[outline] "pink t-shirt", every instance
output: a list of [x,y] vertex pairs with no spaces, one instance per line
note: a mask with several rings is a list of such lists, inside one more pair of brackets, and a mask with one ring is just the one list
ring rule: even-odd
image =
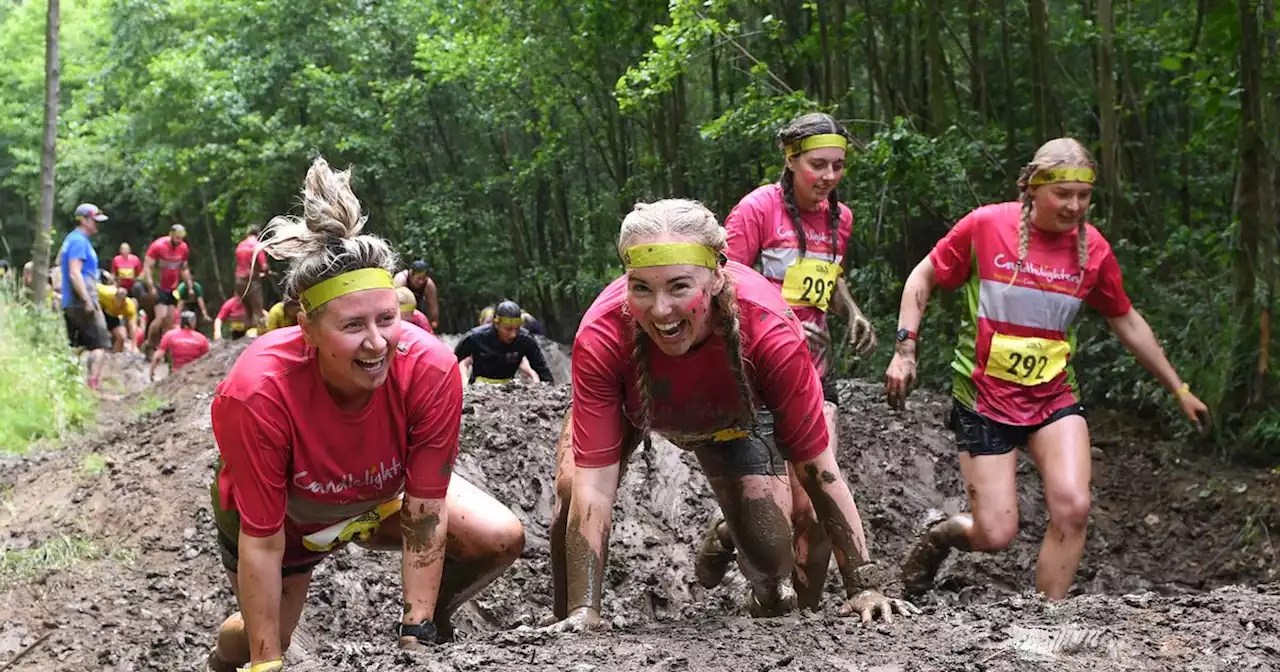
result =
[[208,353],[210,347],[208,340],[204,335],[197,331],[189,329],[175,328],[164,333],[158,346],[158,352],[168,352],[172,358],[172,367],[174,371],[178,370],[200,357]]
[[403,491],[414,498],[439,499],[445,496],[458,449],[463,387],[452,351],[437,339],[411,329],[401,330],[393,347],[388,378],[362,410],[347,413],[334,402],[320,375],[315,349],[307,345],[299,329],[281,329],[258,338],[240,356],[225,380],[217,387],[212,409],[213,430],[223,463],[218,482],[221,507],[240,512],[241,530],[254,537],[267,537],[284,530],[286,542],[284,566],[301,566],[325,555],[307,550],[302,544],[302,536],[369,511]]
[[117,255],[112,259],[111,272],[115,276],[118,285],[127,290],[131,290],[142,271],[143,264],[140,258],[132,253],[128,255]]
[[420,311],[415,309],[408,321],[429,333],[434,333],[432,326],[426,316]]
[[[759,187],[741,199],[725,220],[727,240],[726,255],[729,259],[753,267],[759,262],[762,274],[781,289],[788,269],[800,260],[799,245],[794,225],[783,201],[781,186],[775,183]],[[817,211],[799,210],[806,243],[805,258],[843,264],[852,230],[852,212],[841,202],[837,240],[833,240],[828,215],[830,208],[827,201],[822,201]],[[825,311],[810,305],[792,304],[792,309],[801,321],[825,326]]]
[[[765,278],[746,266],[731,261],[725,266],[736,287],[740,317],[741,344],[757,402],[775,412],[775,433],[778,449],[788,460],[803,461],[820,454],[827,447],[828,435],[823,417],[821,385],[809,359],[801,325],[778,292]],[[625,313],[626,276],[616,279],[599,295],[582,320],[574,342],[572,357],[573,437],[576,464],[587,468],[615,465],[621,458],[623,436],[627,425],[638,426],[639,399],[636,390],[637,369],[633,359],[635,326],[632,318]],[[676,437],[682,434],[705,435],[723,429],[741,426],[751,409],[743,409],[723,338],[714,335],[681,357],[667,357],[654,346],[648,359],[653,387],[651,428]]]
[[1085,224],[1089,260],[1081,279],[1076,230],[1061,234],[1047,233],[1032,226],[1027,258],[1017,271],[1021,203],[1011,202],[979,207],[958,222],[929,254],[940,287],[962,290],[970,315],[963,321],[953,369],[957,372],[953,392],[959,402],[987,418],[1006,424],[1025,426],[1041,423],[1056,411],[1079,402],[1070,362],[1075,347],[1074,320],[1083,302],[1109,318],[1123,316],[1132,308],[1124,289],[1120,269],[1109,244],[1095,227]]
[[254,236],[248,236],[238,244],[235,250],[235,258],[236,262],[235,277],[240,278],[249,277],[252,267],[255,274],[260,274],[267,269],[267,256],[265,251],[258,251],[257,260],[254,264],[254,251],[258,243],[258,238]]
[[176,246],[171,244],[171,236],[164,236],[154,241],[147,249],[146,257],[156,260],[156,265],[160,268],[159,291],[163,293],[168,293],[176,289],[181,279],[181,272],[184,265],[189,260],[189,249],[186,242],[182,241]]
[[238,330],[243,327],[248,320],[247,308],[238,296],[233,296],[222,303],[216,318],[223,321],[229,321],[234,325],[238,324],[240,327],[232,327]]

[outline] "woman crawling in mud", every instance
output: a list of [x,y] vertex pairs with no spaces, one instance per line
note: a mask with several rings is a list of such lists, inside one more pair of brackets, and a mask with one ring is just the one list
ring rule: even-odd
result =
[[1051,600],[1062,600],[1070,589],[1083,552],[1090,509],[1091,443],[1070,361],[1075,341],[1073,322],[1083,302],[1102,313],[1119,339],[1176,399],[1181,411],[1197,425],[1208,412],[1168,361],[1152,331],[1125,294],[1119,266],[1106,239],[1086,219],[1095,177],[1095,163],[1085,148],[1074,139],[1060,138],[1044,144],[1018,178],[1021,200],[981,207],[960,220],[910,275],[903,290],[896,351],[885,378],[890,404],[900,407],[916,376],[916,333],[933,286],[963,291],[970,313],[963,321],[952,367],[956,372],[951,426],[956,436],[971,511],[935,524],[911,548],[902,569],[906,589],[915,595],[928,590],[950,549],[996,552],[1008,546],[1017,532],[1016,448],[1025,446],[1041,472],[1050,519],[1036,567],[1036,588]]
[[[556,505],[551,535],[556,630],[605,628],[601,615],[602,584],[613,505],[624,466],[641,439],[654,429],[697,456],[725,515],[709,554],[705,546],[698,577],[705,583],[718,583],[735,552],[751,587],[746,603],[753,616],[776,616],[796,607],[792,586],[794,514],[811,507],[832,541],[847,597],[840,613],[860,615],[863,620],[917,612],[910,603],[885,597],[869,555],[857,508],[828,443],[820,382],[808,355],[804,331],[775,288],[753,269],[724,259],[725,233],[709,210],[692,200],[668,200],[638,205],[624,220],[617,246],[627,271],[600,294],[581,322],[573,349],[573,399],[557,448]],[[804,491],[792,491],[786,474],[793,468]]]
[[292,260],[285,281],[287,296],[301,300],[297,326],[270,331],[245,350],[216,391],[211,419],[221,458],[211,492],[221,557],[241,609],[223,623],[207,669],[228,672],[248,663],[253,672],[283,669],[282,657],[301,615],[313,568],[349,540],[377,550],[402,549],[403,613],[396,630],[401,648],[418,649],[450,636],[449,615],[505,570],[523,550],[523,527],[507,508],[451,472],[459,441],[462,394],[457,361],[449,347],[423,331],[403,329],[391,274],[397,259],[384,239],[360,233],[366,220],[350,187],[350,172],[334,172],[318,157],[305,177],[303,218],[276,217],[261,242],[273,256]]

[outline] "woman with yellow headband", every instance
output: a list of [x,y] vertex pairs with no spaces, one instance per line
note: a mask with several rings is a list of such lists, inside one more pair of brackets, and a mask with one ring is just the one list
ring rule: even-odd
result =
[[421,311],[417,309],[416,298],[412,291],[408,287],[400,286],[395,289],[400,309],[402,321],[412,324],[430,334],[434,333],[431,323]]
[[402,550],[403,614],[396,626],[401,648],[418,649],[450,636],[449,615],[510,566],[523,549],[523,526],[507,508],[451,472],[459,444],[462,392],[454,354],[435,337],[402,325],[391,273],[397,259],[384,239],[360,233],[366,220],[350,187],[350,172],[332,172],[324,159],[317,159],[305,177],[303,218],[276,217],[261,242],[271,255],[292,260],[285,281],[285,295],[301,300],[298,328],[273,330],[246,348],[217,390],[212,406],[213,431],[221,457],[211,489],[220,553],[241,610],[222,624],[208,670],[278,671],[304,604],[313,568],[350,540],[375,550]]
[[911,593],[926,592],[950,549],[996,552],[1008,546],[1018,530],[1017,448],[1025,446],[1040,470],[1050,519],[1036,568],[1037,589],[1054,601],[1067,596],[1083,553],[1090,509],[1091,443],[1071,362],[1075,341],[1074,319],[1084,303],[1103,314],[1120,340],[1176,399],[1183,413],[1198,426],[1207,415],[1206,407],[1179,378],[1150,329],[1126,295],[1119,266],[1106,239],[1086,219],[1095,179],[1095,163],[1086,149],[1074,139],[1062,138],[1045,143],[1019,176],[1020,201],[981,207],[960,220],[908,277],[902,298],[896,352],[885,377],[889,403],[900,407],[916,376],[916,333],[933,286],[962,291],[968,311],[955,352],[952,425],[956,437],[971,510],[933,525],[910,550],[903,566],[903,582]]
[[912,613],[914,606],[882,595],[880,576],[871,562],[854,500],[831,451],[822,412],[822,388],[807,353],[803,329],[771,283],[750,268],[724,258],[725,234],[713,214],[698,202],[667,200],[637,206],[623,221],[617,247],[627,272],[604,289],[581,321],[572,352],[572,402],[557,449],[556,502],[551,534],[555,616],[558,630],[600,629],[603,579],[612,508],[625,463],[651,429],[695,454],[725,515],[717,541],[732,559],[734,552],[751,587],[746,606],[754,616],[775,616],[794,608],[791,485],[785,476],[792,467],[834,546],[847,598],[840,611],[869,620],[877,613],[891,621],[893,612]]
[[[828,377],[828,346],[830,342],[826,312],[831,307],[849,315],[848,341],[864,355],[875,348],[875,331],[853,300],[844,278],[847,248],[852,232],[852,212],[839,201],[836,189],[842,178],[849,141],[846,130],[828,114],[812,113],[801,116],[778,132],[777,139],[786,156],[779,182],[761,186],[743,198],[726,217],[727,258],[749,266],[759,266],[761,273],[775,285],[805,328],[810,356],[822,382],[824,416],[832,451],[838,449],[838,395],[834,381]],[[798,533],[795,540],[796,567],[795,580],[801,607],[813,608],[821,596],[831,554],[830,544],[815,518],[814,509],[793,479],[792,491],[798,496],[792,507],[793,524]],[[699,560],[704,566],[724,552],[716,545],[713,530],[708,530]],[[720,573],[703,574],[718,582]]]

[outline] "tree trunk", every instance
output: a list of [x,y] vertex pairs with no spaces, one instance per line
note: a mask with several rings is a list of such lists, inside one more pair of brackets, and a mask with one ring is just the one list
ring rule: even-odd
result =
[[[1192,121],[1190,111],[1190,83],[1184,83],[1180,91],[1180,102],[1177,107],[1179,162],[1179,205],[1180,223],[1185,228],[1190,229],[1192,225],[1191,217],[1190,160],[1191,150],[1190,145]],[[1198,0],[1196,18],[1187,54],[1195,55],[1198,43],[1208,8],[1208,0]],[[1190,66],[1190,59],[1183,62],[1183,74],[1189,74]]]
[[[43,310],[46,305],[45,298],[48,287],[48,267],[52,238],[55,180],[55,146],[60,94],[59,32],[60,20],[60,0],[48,0],[46,31],[45,80],[45,107],[40,196],[40,219],[33,247],[33,262],[34,303],[37,310]],[[63,291],[74,291],[72,287],[64,287]]]
[[1118,161],[1118,124],[1115,101],[1115,83],[1113,63],[1113,11],[1112,0],[1097,0],[1097,20],[1101,35],[1098,50],[1099,115],[1101,148],[1100,167],[1106,190],[1107,208],[1107,225],[1111,236],[1119,238],[1123,227],[1123,196]]
[[988,116],[983,48],[986,38],[986,30],[985,3],[980,0],[969,0],[968,13],[969,13],[968,36],[970,59],[970,90],[971,104],[980,122],[985,125]]
[[824,104],[830,104],[838,99],[833,82],[833,51],[830,39],[830,30],[827,17],[829,3],[822,0],[818,0],[815,9],[817,16],[820,48],[822,56],[821,99]]
[[1049,66],[1050,57],[1048,39],[1049,30],[1047,9],[1045,0],[1029,0],[1031,43],[1031,52],[1033,103],[1033,113],[1037,145],[1056,136],[1053,103],[1050,87]]
[[1015,66],[1011,53],[1010,24],[1006,0],[999,0],[999,10],[1001,30],[1001,62],[1002,88],[1004,95],[1005,147],[1005,160],[1008,168],[1012,168],[1020,164],[1017,148],[1017,131],[1018,127],[1016,101],[1021,98],[1015,88],[1014,70]]
[[941,134],[946,125],[945,85],[943,70],[943,52],[939,26],[941,19],[941,4],[939,0],[925,0],[925,35],[928,66],[928,102],[930,129],[935,136]]
[[[1280,94],[1273,80],[1268,87],[1266,80],[1260,80],[1263,90],[1258,91],[1257,109],[1260,119],[1258,126],[1262,148],[1260,153],[1259,212],[1259,254],[1262,264],[1261,281],[1263,294],[1259,328],[1259,346],[1254,393],[1255,400],[1263,407],[1269,403],[1268,383],[1269,379],[1272,320],[1275,304],[1276,265],[1277,245],[1277,228],[1280,224],[1280,212],[1277,208],[1277,195],[1280,191],[1280,170],[1278,170],[1275,151],[1280,149],[1280,136],[1275,128],[1280,121]],[[1262,0],[1261,7],[1268,50],[1267,56],[1273,68],[1280,53],[1278,45],[1273,0]],[[1268,88],[1274,115],[1268,120],[1263,103]]]
[[[1240,55],[1241,85],[1241,169],[1238,193],[1240,225],[1239,245],[1236,256],[1235,312],[1240,320],[1240,354],[1250,354],[1255,326],[1253,320],[1259,268],[1259,258],[1262,221],[1260,182],[1263,177],[1263,153],[1261,128],[1261,38],[1256,13],[1256,0],[1241,0],[1238,5],[1241,30]],[[1255,400],[1256,380],[1249,376],[1235,376],[1236,380],[1241,381],[1233,396],[1236,400],[1251,403]],[[1269,311],[1263,307],[1262,317],[1269,320]],[[1263,251],[1263,257],[1271,256]]]

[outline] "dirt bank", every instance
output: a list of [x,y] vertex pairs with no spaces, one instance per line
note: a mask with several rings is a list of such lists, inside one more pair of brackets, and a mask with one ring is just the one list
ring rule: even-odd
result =
[[[552,636],[526,627],[550,612],[547,529],[551,503],[553,446],[570,393],[565,385],[532,389],[519,384],[467,389],[459,472],[509,505],[525,524],[529,543],[514,567],[457,616],[461,641],[416,658],[395,650],[391,631],[400,614],[399,556],[351,549],[318,568],[301,634],[291,653],[291,670],[880,670],[1280,669],[1280,588],[1272,530],[1280,530],[1280,476],[1226,469],[1180,459],[1171,447],[1144,445],[1131,436],[1107,437],[1095,468],[1094,513],[1089,542],[1073,598],[1053,606],[1020,592],[1031,586],[1035,552],[1046,519],[1035,469],[1024,463],[1020,479],[1022,531],[1009,552],[995,556],[968,555],[949,561],[920,618],[863,628],[833,615],[837,580],[833,571],[825,612],[753,621],[738,607],[745,586],[735,570],[721,587],[708,591],[695,584],[692,568],[694,540],[715,509],[705,482],[690,456],[659,440],[652,455],[637,455],[619,495],[604,607],[615,631],[605,636]],[[208,358],[125,400],[105,425],[59,450],[24,457],[0,471],[0,542],[8,551],[0,568],[0,666],[29,650],[12,670],[195,670],[211,647],[214,628],[234,606],[216,555],[206,492],[215,456],[208,415],[211,392],[244,345],[217,346]],[[876,557],[896,566],[908,541],[932,511],[956,511],[964,501],[955,456],[942,424],[949,401],[920,393],[902,415],[888,412],[875,385],[843,383],[841,466],[855,491]],[[16,558],[36,558],[43,549],[66,560],[66,569],[17,568]],[[84,467],[88,452],[103,456],[100,471]],[[163,405],[140,415],[127,404]]]

